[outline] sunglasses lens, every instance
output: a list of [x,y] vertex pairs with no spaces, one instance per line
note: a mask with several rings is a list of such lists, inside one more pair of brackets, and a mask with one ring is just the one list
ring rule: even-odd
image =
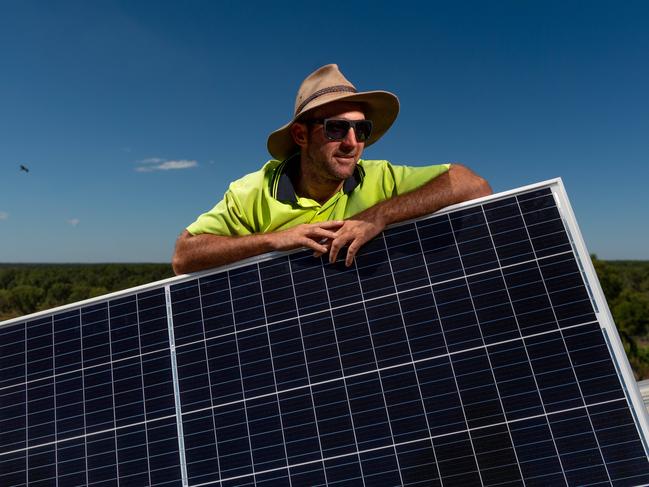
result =
[[355,125],[355,130],[357,141],[361,142],[365,141],[370,137],[372,128],[372,122],[368,120],[363,120],[361,121],[357,121]]
[[344,139],[348,132],[350,127],[349,121],[345,120],[327,120],[325,126],[325,131],[328,138],[335,140],[340,140]]
[[344,119],[337,120],[336,119],[325,120],[325,132],[328,138],[334,140],[341,140],[346,137],[351,125],[352,125],[353,123],[357,141],[360,142],[366,141],[370,137],[372,128],[372,122],[369,120],[361,120],[352,122]]

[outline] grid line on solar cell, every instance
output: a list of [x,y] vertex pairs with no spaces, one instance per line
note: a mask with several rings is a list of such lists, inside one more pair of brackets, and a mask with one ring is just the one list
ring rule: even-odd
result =
[[[230,280],[230,275],[228,272],[228,288],[230,295],[230,302],[233,302],[232,290],[232,286]],[[249,457],[251,465],[253,465],[252,452],[251,446],[249,440],[248,442],[247,453]],[[240,361],[239,362],[239,375],[241,383],[241,390],[244,391],[243,376]],[[244,407],[244,413],[245,417],[247,434],[249,439],[250,433],[250,429],[249,431],[247,412]],[[215,433],[217,454],[218,456],[219,442],[219,437],[217,428],[215,426]],[[235,341],[237,356],[240,356],[240,351],[239,347],[238,340]],[[219,478],[222,479],[223,477],[223,470],[219,467]],[[232,309],[233,315],[234,313],[234,309]]]
[[[82,393],[83,421],[83,438],[87,438],[87,430],[86,407],[86,393],[85,376],[85,372],[83,369],[81,372]],[[88,461],[88,450],[87,441],[83,442],[84,455],[83,466],[85,471],[83,477],[87,483],[88,477],[89,468]],[[80,326],[80,337],[81,343],[83,343],[84,337],[83,330],[83,326]],[[54,358],[56,356],[53,354]]]
[[[150,485],[151,483],[151,464],[149,451],[147,448],[146,455],[147,469],[146,473],[146,477]],[[144,372],[142,362],[142,360],[139,361],[140,377],[140,386],[142,391],[144,391]],[[142,337],[141,333],[138,333],[138,348],[140,356],[142,356]],[[139,300],[135,298],[136,313],[136,317],[139,317],[140,313],[140,309]],[[148,432],[147,428],[144,428],[144,432],[145,444],[149,445],[149,439]],[[145,419],[147,416],[147,412],[146,401],[142,401],[142,406],[143,412]]]
[[[375,345],[373,335],[369,329],[370,325],[370,320],[368,314],[366,303],[363,301],[363,309],[368,326],[369,335],[374,357],[374,363],[378,369],[379,367],[379,362],[376,354],[377,348]],[[390,411],[387,404],[385,389],[381,375],[379,373],[379,383],[381,391],[382,401],[382,405],[386,411],[388,419],[390,418]],[[394,420],[387,422],[390,435],[393,444],[396,442],[393,429],[393,424]],[[400,473],[401,467],[400,469],[398,457],[396,454],[396,447],[394,451],[396,459],[400,482],[403,484],[403,480]],[[357,277],[361,291],[362,292],[363,287],[357,265],[355,266]],[[382,238],[374,241],[384,242]],[[379,410],[380,406],[375,409]],[[393,276],[390,271],[390,276]]]
[[[115,423],[117,415],[115,409],[115,390],[114,369],[111,365],[110,370],[110,385],[111,391],[110,391],[112,414],[113,429],[115,429],[116,425]],[[108,317],[108,332],[109,338],[111,335],[111,319],[110,304],[107,309]],[[117,462],[117,458],[115,458],[115,474],[118,479],[120,476],[119,463]],[[113,349],[112,336],[109,342],[109,356],[112,357],[113,355]],[[118,448],[117,441],[117,435],[115,434],[113,438],[116,456],[117,457]]]
[[[347,383],[343,372],[342,381],[346,402],[349,413],[349,417],[351,424],[354,445],[356,451],[351,453],[352,456],[356,456],[358,458],[362,476],[362,465],[360,461],[357,435],[354,426],[354,419],[351,413],[351,406],[348,393]],[[335,325],[333,331],[334,338],[338,354],[339,363],[341,372],[345,369],[342,360],[342,354],[340,348],[340,342]],[[329,287],[325,283],[325,288],[329,311],[330,317],[333,324],[334,320],[334,309],[333,311]],[[322,459],[335,459],[340,457],[338,456],[329,454],[325,455],[324,449]],[[327,283],[327,278],[324,265],[322,269],[323,282]],[[316,410],[316,423],[318,423],[318,409],[314,403],[314,407]]]
[[[285,465],[289,464],[286,446],[286,438],[284,432],[284,426],[281,411],[281,407],[278,396],[276,402],[279,414],[278,414],[282,439],[282,447],[284,451],[284,455]],[[264,320],[268,323],[268,317],[266,313],[266,303],[264,297],[263,279],[260,279],[261,295],[262,303],[264,311]],[[270,361],[275,389],[277,390],[277,378],[274,360]],[[266,335],[269,348],[271,347],[271,341],[269,327],[266,327]],[[261,271],[257,263],[257,270],[261,278]],[[271,357],[272,359],[272,347],[271,349]]]
[[[399,311],[399,321],[405,337],[407,337],[407,332],[406,325],[402,317],[404,315],[398,291],[397,292],[397,303]],[[422,411],[425,411],[425,405],[423,399],[423,394],[418,374],[415,372],[414,377],[415,377],[417,389],[419,393],[419,397],[418,399],[421,405]],[[387,260],[390,270],[390,274],[395,290],[399,289],[398,288],[395,276],[394,269],[392,261],[388,258]],[[408,351],[408,355],[414,366],[415,359],[410,345],[410,341],[406,339],[405,343],[406,343]],[[381,234],[381,240],[387,252],[389,248],[386,239],[385,234]],[[428,417],[425,413],[423,416],[425,421],[427,431],[431,431],[431,429]],[[436,457],[433,450],[433,457],[435,460],[437,474],[437,478],[441,478],[441,474],[437,465]],[[402,482],[403,484],[403,477],[401,477]],[[399,470],[402,470],[401,465]],[[396,444],[395,446],[395,453],[396,451]],[[432,441],[431,443],[431,449],[432,447]]]
[[[300,340],[302,346],[304,362],[307,369],[307,379],[310,398],[313,397],[313,389],[310,374],[308,374],[308,362],[305,345],[300,316],[298,311],[297,317]],[[294,298],[296,310],[299,310],[299,305],[297,299],[297,295],[294,277],[294,273],[291,266],[291,260],[288,258],[289,273],[294,294]],[[317,421],[316,421],[314,425],[320,455],[321,459],[324,459],[322,444],[320,437],[321,435]],[[324,471],[324,460],[321,460],[315,463],[322,463],[324,480],[327,483],[326,471]],[[312,400],[311,401],[310,401],[314,419],[316,416],[316,410]]]
[[[218,445],[216,439],[216,424],[214,418],[212,417],[211,427],[214,433],[214,440],[216,455],[216,471],[217,479],[221,479],[221,462],[218,453]],[[199,285],[198,294],[200,302],[201,316],[201,322],[205,322],[204,312],[203,295],[202,290]],[[209,373],[207,376],[209,391],[209,398],[212,405],[215,403],[212,393],[212,379]],[[202,326],[205,357],[208,358],[207,343],[207,339],[204,326],[203,328]],[[213,457],[210,457],[208,461],[212,461]],[[182,417],[179,419],[182,424]]]

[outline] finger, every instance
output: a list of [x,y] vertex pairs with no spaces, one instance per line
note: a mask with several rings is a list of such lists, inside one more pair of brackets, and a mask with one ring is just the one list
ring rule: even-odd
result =
[[317,224],[319,225],[323,228],[332,228],[341,226],[346,222],[339,220],[328,220],[330,221],[325,221]]
[[314,251],[315,252],[319,252],[321,256],[322,255],[328,251],[328,247],[313,240],[307,238],[302,242],[302,246],[310,249]]
[[322,242],[321,240],[320,244],[325,246],[327,250],[323,252],[321,251],[314,251],[314,252],[313,256],[317,258],[318,257],[320,257],[329,251],[329,241]]
[[315,237],[319,237],[322,239],[333,239],[337,236],[335,232],[328,230],[317,228],[319,229],[313,229],[312,235]]
[[338,237],[331,241],[329,252],[329,262],[333,264],[336,262],[338,255],[340,251],[347,243],[349,239],[344,237]]
[[346,266],[349,267],[351,266],[358,251],[361,245],[358,240],[354,240],[349,246],[347,250],[347,253],[345,263]]
[[330,249],[329,250],[329,263],[333,264],[334,263],[336,262],[338,254],[340,247],[338,246],[331,245]]
[[343,226],[345,222],[343,221],[335,220],[332,220],[328,221],[320,222],[309,224],[309,225],[315,228],[326,230],[338,229],[339,227]]

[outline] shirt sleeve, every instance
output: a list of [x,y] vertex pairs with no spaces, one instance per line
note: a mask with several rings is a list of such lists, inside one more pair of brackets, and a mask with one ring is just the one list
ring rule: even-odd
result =
[[406,193],[412,191],[449,170],[451,164],[443,164],[419,167],[388,164],[394,181],[394,196]]
[[253,233],[242,204],[234,191],[230,187],[224,195],[223,199],[218,203],[209,211],[199,216],[196,221],[187,227],[188,232],[193,235],[207,233],[226,236],[235,236],[248,235]]

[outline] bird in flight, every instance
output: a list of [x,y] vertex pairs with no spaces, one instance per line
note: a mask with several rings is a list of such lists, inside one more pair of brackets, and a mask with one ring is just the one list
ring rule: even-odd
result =
[[20,171],[23,171],[27,173],[29,172],[29,170],[25,165],[21,164],[20,167]]

